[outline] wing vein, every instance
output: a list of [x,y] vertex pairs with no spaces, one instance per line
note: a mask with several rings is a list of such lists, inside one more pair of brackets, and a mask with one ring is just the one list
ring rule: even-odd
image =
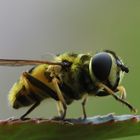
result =
[[43,61],[39,60],[24,60],[20,59],[22,60],[14,59],[0,59],[0,66],[18,66],[33,65],[45,64],[54,65],[62,65],[60,64],[62,63],[58,62],[45,61],[41,60]]

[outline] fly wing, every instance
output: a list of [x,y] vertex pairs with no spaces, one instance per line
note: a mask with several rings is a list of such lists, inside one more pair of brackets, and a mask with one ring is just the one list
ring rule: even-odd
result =
[[24,60],[20,59],[22,60],[18,59],[0,59],[0,66],[19,66],[34,65],[44,64],[55,65],[61,65],[61,63],[59,62],[43,61],[39,60]]

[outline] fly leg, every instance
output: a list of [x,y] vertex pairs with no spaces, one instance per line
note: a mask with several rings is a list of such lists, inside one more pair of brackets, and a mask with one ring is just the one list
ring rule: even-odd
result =
[[25,117],[31,112],[38,106],[39,106],[40,102],[37,102],[30,107],[32,108],[29,108],[29,110],[19,118],[22,120],[25,120],[26,118]]
[[[59,100],[57,94],[50,88],[39,80],[34,77],[28,73],[26,72],[24,72],[22,76],[23,80],[27,81],[29,83],[39,89],[40,89],[40,92],[41,90],[45,98],[46,95],[51,97],[57,101]],[[40,99],[39,101],[36,97],[36,101],[34,105],[33,103],[33,107],[32,105],[31,108],[29,108],[25,114],[20,117],[21,119],[25,119],[26,116],[30,113],[40,104]]]
[[83,119],[86,119],[87,117],[85,106],[88,98],[88,94],[86,94],[83,98],[81,105],[82,104],[83,117]]
[[55,90],[55,91],[57,94],[59,101],[58,106],[57,104],[58,111],[61,110],[61,112],[59,112],[60,116],[61,117],[56,117],[57,120],[57,118],[63,120],[65,118],[67,109],[67,105],[63,95],[59,87],[59,84],[61,81],[62,80],[60,75],[62,68],[62,66],[57,66],[59,65],[55,66],[52,66],[50,65],[47,70],[47,72],[50,72],[50,76],[52,79],[51,81]]
[[118,86],[116,91],[119,92],[120,96],[121,99],[125,100],[126,98],[126,91],[124,87],[122,86]]
[[52,82],[56,91],[59,101],[58,104],[57,108],[58,106],[58,112],[60,109],[59,115],[60,113],[60,117],[56,117],[56,119],[61,119],[61,120],[65,119],[67,109],[67,105],[62,93],[60,89],[58,84],[59,82],[59,80],[58,79],[54,77],[52,80]]
[[58,115],[61,116],[63,115],[64,111],[64,109],[61,101],[57,101],[57,107]]
[[118,86],[117,88],[117,92],[118,90],[121,95],[120,98],[124,100],[125,98],[126,100],[126,91],[124,87],[122,86]]
[[122,103],[127,106],[130,110],[136,113],[137,111],[133,106],[126,101],[127,100],[122,99],[116,95],[115,95],[114,91],[113,91],[108,87],[106,85],[102,83],[97,83],[96,86],[100,88],[105,90],[111,95],[118,101]]

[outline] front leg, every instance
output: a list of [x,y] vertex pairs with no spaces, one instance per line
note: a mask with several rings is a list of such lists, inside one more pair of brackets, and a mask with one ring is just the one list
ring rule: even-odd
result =
[[113,91],[108,87],[104,84],[102,83],[96,83],[96,86],[100,88],[101,89],[105,89],[103,90],[108,91],[106,92],[113,96],[116,100],[122,103],[127,106],[130,110],[136,113],[137,111],[134,107],[125,100],[122,99],[115,94],[114,91]]
[[117,90],[121,95],[120,98],[124,100],[125,98],[126,100],[126,91],[124,87],[123,86],[119,86],[118,85]]

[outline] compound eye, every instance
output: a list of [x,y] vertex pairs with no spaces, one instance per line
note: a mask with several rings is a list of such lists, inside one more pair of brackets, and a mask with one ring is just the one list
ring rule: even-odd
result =
[[99,53],[94,56],[91,61],[91,69],[94,74],[96,78],[103,81],[107,79],[109,75],[111,68],[112,64],[112,60],[110,55],[108,53],[102,52],[103,53]]

